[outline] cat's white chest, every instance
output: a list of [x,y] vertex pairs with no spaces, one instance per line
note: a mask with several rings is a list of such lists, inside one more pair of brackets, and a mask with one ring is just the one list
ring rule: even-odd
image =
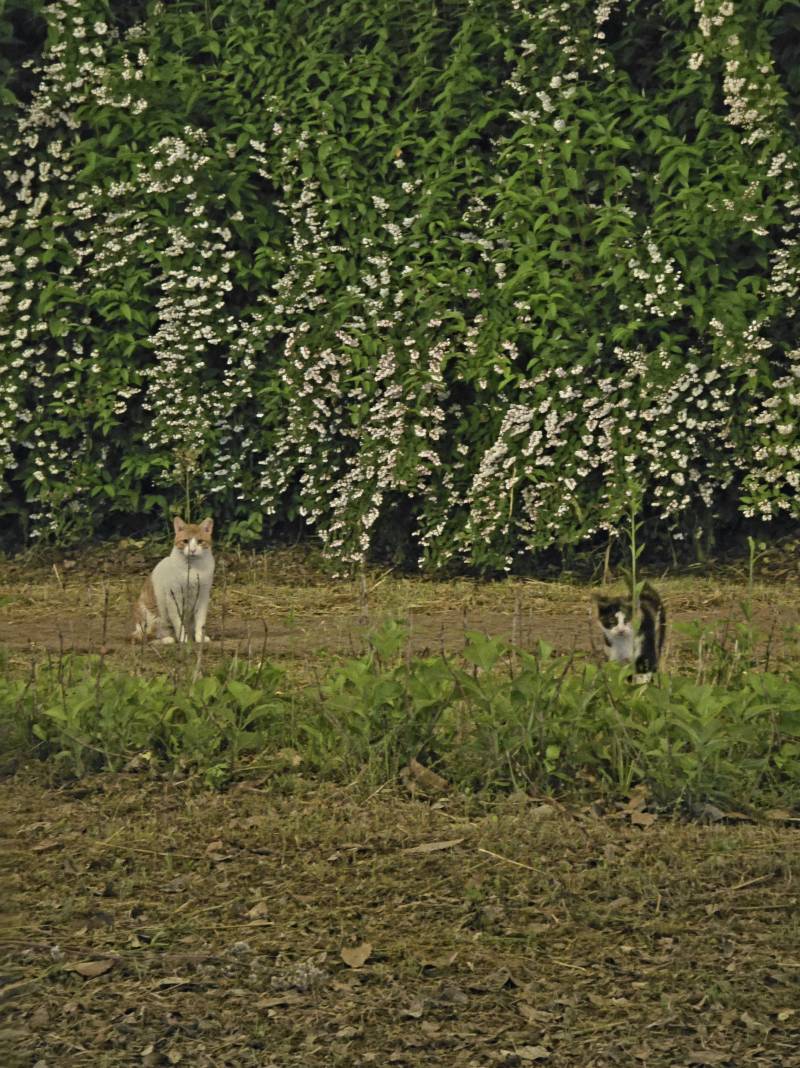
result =
[[170,618],[177,612],[191,619],[196,613],[197,608],[203,608],[208,604],[214,571],[214,559],[209,553],[200,558],[188,558],[177,549],[170,556],[161,560],[152,573],[152,579],[161,618]]
[[192,559],[187,562],[187,559],[181,552],[173,552],[170,556],[163,559],[156,567],[153,574],[154,583],[162,585],[173,593],[184,590],[196,590],[200,588],[210,586],[214,571],[214,561],[210,554],[198,560]]
[[621,662],[632,662],[639,654],[641,643],[641,639],[635,637],[630,629],[627,633],[617,634],[611,639],[608,648],[608,656],[610,660]]
[[630,622],[624,620],[622,613],[618,613],[617,622],[612,628],[603,628],[607,645],[606,649],[608,660],[626,663],[634,662],[641,653],[642,640],[641,636],[635,634]]

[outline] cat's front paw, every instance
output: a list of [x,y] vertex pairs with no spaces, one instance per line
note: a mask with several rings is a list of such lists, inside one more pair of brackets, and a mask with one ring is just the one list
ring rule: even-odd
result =
[[160,644],[175,644],[175,638],[170,635],[164,635],[160,640]]

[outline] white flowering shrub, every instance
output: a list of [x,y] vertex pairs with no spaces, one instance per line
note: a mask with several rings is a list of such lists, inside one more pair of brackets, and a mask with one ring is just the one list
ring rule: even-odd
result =
[[430,566],[512,567],[515,557],[614,531],[635,483],[651,524],[679,538],[726,523],[736,513],[767,520],[800,514],[798,407],[800,396],[800,185],[798,28],[777,0],[677,0],[544,4],[518,0],[345,0],[340,4],[229,0],[214,7],[198,0],[125,4],[91,0],[56,0],[45,6],[8,4],[0,23],[24,59],[0,97],[4,185],[0,237],[0,508],[13,535],[70,541],[191,500],[244,539],[302,523],[345,565],[388,546]]

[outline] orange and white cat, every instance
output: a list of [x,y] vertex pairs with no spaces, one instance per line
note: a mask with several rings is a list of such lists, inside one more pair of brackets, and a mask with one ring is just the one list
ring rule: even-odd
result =
[[198,524],[187,523],[177,516],[173,520],[175,536],[171,554],[160,561],[146,580],[134,608],[135,627],[132,636],[133,641],[152,638],[166,644],[186,642],[191,634],[196,642],[209,642],[205,627],[215,566],[211,541],[214,520],[208,517]]

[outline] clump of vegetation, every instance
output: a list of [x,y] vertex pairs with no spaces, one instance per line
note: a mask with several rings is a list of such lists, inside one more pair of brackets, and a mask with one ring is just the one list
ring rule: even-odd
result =
[[210,785],[222,784],[235,772],[244,753],[262,750],[291,732],[287,720],[292,705],[280,696],[281,671],[268,664],[243,668],[233,659],[218,671],[196,677],[143,676],[105,668],[102,656],[66,656],[54,663],[34,669],[31,679],[0,682],[0,707],[12,745],[25,742],[73,776],[103,768],[118,770],[133,765],[149,764],[198,769]]
[[108,669],[100,657],[67,657],[36,670],[30,678],[0,682],[1,719],[17,741],[75,776],[97,768],[149,767],[196,773],[216,787],[245,772],[254,757],[280,762],[291,752],[297,765],[320,777],[376,785],[395,778],[412,760],[434,769],[456,788],[479,793],[518,790],[562,796],[593,795],[627,796],[635,785],[645,784],[657,805],[695,810],[707,801],[735,806],[800,803],[800,679],[752,670],[739,672],[734,685],[663,674],[650,686],[631,686],[628,671],[612,663],[602,668],[556,656],[544,643],[534,652],[521,651],[502,641],[471,631],[461,656],[408,657],[404,626],[391,622],[371,636],[369,653],[334,664],[315,686],[288,691],[281,672],[271,664],[228,661],[207,674],[149,678]]

